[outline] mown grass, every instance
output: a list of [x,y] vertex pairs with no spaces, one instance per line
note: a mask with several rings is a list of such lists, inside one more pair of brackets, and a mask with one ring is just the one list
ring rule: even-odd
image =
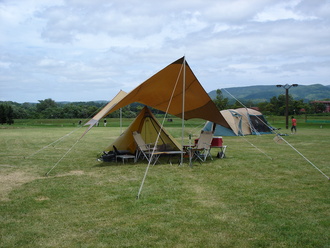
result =
[[[226,158],[210,160],[201,165],[196,162],[192,168],[186,163],[182,166],[172,165],[164,163],[150,167],[140,198],[136,198],[147,165],[143,163],[133,164],[99,163],[96,159],[100,151],[120,134],[120,128],[94,128],[72,148],[85,129],[64,126],[43,128],[41,127],[7,128],[0,129],[0,177],[2,186],[0,190],[0,247],[330,247],[329,181],[301,156],[285,143],[278,144],[273,141],[274,135],[238,137],[225,137],[224,142],[228,145]],[[309,124],[300,124],[297,135],[283,136],[287,141],[326,174],[330,176],[329,159],[329,127]],[[198,135],[199,123],[187,124],[186,134]],[[179,139],[181,134],[180,125],[169,123],[169,131]],[[50,144],[68,133],[72,133],[55,143]],[[46,177],[45,174],[57,163],[56,167]],[[58,162],[69,149],[68,155]],[[290,133],[283,128],[282,133]]]

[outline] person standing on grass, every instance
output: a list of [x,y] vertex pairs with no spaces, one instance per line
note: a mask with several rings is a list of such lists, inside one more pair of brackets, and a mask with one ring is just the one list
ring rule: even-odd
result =
[[[291,134],[293,134],[297,132],[296,126],[297,124],[297,122],[296,120],[293,115],[291,118],[292,123],[291,132]],[[293,131],[294,129],[294,133]]]
[[108,120],[104,119],[104,127],[108,126],[107,125],[107,121]]

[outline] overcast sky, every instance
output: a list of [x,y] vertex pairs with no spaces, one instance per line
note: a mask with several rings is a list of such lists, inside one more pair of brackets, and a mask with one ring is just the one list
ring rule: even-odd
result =
[[317,83],[330,86],[330,0],[171,0],[164,1],[146,0],[139,1],[129,0],[0,0],[0,101],[33,102],[50,98],[56,101],[76,101],[111,100],[121,89],[128,92],[172,62],[184,56],[197,77],[207,92],[220,88],[260,85],[290,84],[295,83],[307,85]]

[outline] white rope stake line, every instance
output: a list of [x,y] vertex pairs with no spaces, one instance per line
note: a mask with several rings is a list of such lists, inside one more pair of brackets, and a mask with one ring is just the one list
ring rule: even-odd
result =
[[[229,95],[237,101],[247,110],[247,106],[246,106],[238,99],[229,92],[224,88],[221,89],[225,91],[229,94]],[[275,132],[271,126],[266,123],[261,119],[258,116],[254,115],[257,119],[269,128],[272,132],[277,134],[277,132]],[[251,126],[253,124],[249,123],[251,129],[254,129],[256,132],[255,128]],[[259,135],[261,134],[258,131]],[[247,113],[248,115],[248,110]]]
[[79,129],[76,129],[67,134],[63,136],[51,143],[38,150],[25,158],[29,158],[35,155],[45,149],[54,144],[55,144],[64,138],[70,135],[77,130]]
[[154,147],[153,150],[153,151],[151,156],[148,162],[148,164],[146,168],[146,170],[144,174],[144,176],[141,183],[138,193],[136,198],[139,199],[140,197],[140,193],[141,195],[142,190],[147,174],[149,170],[149,169],[152,159],[154,151]]
[[[148,162],[148,164],[143,178],[141,184],[136,198],[139,199],[141,194],[142,190],[147,174],[149,170],[150,164],[153,158],[156,147],[157,144],[160,136],[161,131],[163,128],[164,124],[169,108],[170,105],[172,101],[174,94],[174,92],[177,86],[179,77],[181,73],[182,67],[178,75],[176,83],[173,89],[172,94],[170,98],[169,103],[166,110],[164,117],[161,124],[161,127],[158,133],[156,140],[155,145],[152,150],[152,153]],[[153,165],[155,165],[156,161],[154,161]]]
[[[244,133],[243,135],[239,137],[243,138],[246,141],[252,146],[256,148],[256,149],[262,153],[267,157],[272,160],[274,160],[271,157],[264,152],[260,150],[260,149],[250,142],[244,137]],[[246,109],[248,108],[240,101],[229,92],[225,89],[222,90],[224,90],[232,97],[237,101]],[[256,116],[263,124],[267,125],[270,129],[271,130],[273,129],[266,123],[258,117]],[[249,121],[249,125],[251,129],[251,124]],[[245,123],[243,120],[243,124]]]
[[[78,127],[72,131],[70,133],[66,134],[58,139],[47,145],[40,149],[28,156],[25,158],[29,158],[35,155],[45,149],[54,144],[55,144],[60,141],[64,138],[71,135],[73,133],[83,127],[85,125],[82,125]],[[84,123],[86,123],[88,119],[96,113],[96,111],[97,111],[101,108],[105,106],[105,103],[103,106],[96,110],[88,117],[84,120]]]
[[[308,159],[294,147],[287,141],[282,137],[279,135],[278,134],[276,131],[271,129],[274,133],[284,141],[288,145],[301,156],[316,169],[329,180],[330,180],[329,176],[328,176],[324,173]],[[222,90],[224,90],[231,96],[235,99],[246,108],[244,104],[243,104],[236,98],[230,93],[225,89]],[[261,119],[257,117],[259,120],[269,127],[271,126],[267,125],[267,123],[264,123]]]
[[205,125],[205,121],[204,123],[202,123],[197,126],[195,126],[189,125],[187,129],[188,129],[190,134],[192,134],[197,135],[199,131],[200,134],[200,128]]
[[273,160],[272,157],[271,157],[257,147],[252,143],[248,141],[245,137],[246,136],[239,136],[242,138],[252,146],[262,153],[271,160]]
[[279,136],[282,140],[294,150],[309,163],[316,169],[324,176],[329,180],[330,180],[329,176],[328,176],[323,172],[315,165],[300,152],[287,141],[283,138],[284,137]]
[[[46,176],[50,175],[49,174],[61,161],[73,148],[79,141],[82,137],[80,137],[68,150],[55,164],[45,175]],[[45,148],[59,141],[65,137],[70,135],[74,132],[78,130],[84,126],[82,124],[81,126],[77,128],[69,133],[65,135],[59,139],[53,142],[47,146],[41,149],[40,151]],[[33,155],[39,152],[38,150],[37,152],[33,154]],[[84,122],[86,123],[86,118]],[[93,111],[95,112],[92,115],[96,112],[97,111]]]
[[48,176],[51,171],[61,162],[64,158],[73,148],[79,141],[81,139],[78,139],[67,151],[54,165],[45,175],[46,176]]
[[221,89],[225,91],[230,95],[230,96],[240,103],[243,107],[247,108],[243,103],[229,92],[224,88]]

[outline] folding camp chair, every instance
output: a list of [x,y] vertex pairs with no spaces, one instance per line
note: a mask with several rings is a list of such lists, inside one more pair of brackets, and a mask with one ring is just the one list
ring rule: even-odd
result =
[[150,159],[150,158],[152,154],[152,148],[153,150],[152,144],[146,144],[141,135],[141,134],[136,131],[133,132],[133,137],[135,141],[138,148],[136,152],[136,156],[135,161],[137,161],[140,157],[142,154],[144,159],[145,157],[149,163]]
[[193,147],[191,149],[191,156],[197,160],[197,159],[203,162],[205,162],[208,156],[209,157],[212,159],[212,157],[210,152],[211,150],[211,145],[213,136],[213,132],[209,131],[202,131],[198,140],[197,144]]

